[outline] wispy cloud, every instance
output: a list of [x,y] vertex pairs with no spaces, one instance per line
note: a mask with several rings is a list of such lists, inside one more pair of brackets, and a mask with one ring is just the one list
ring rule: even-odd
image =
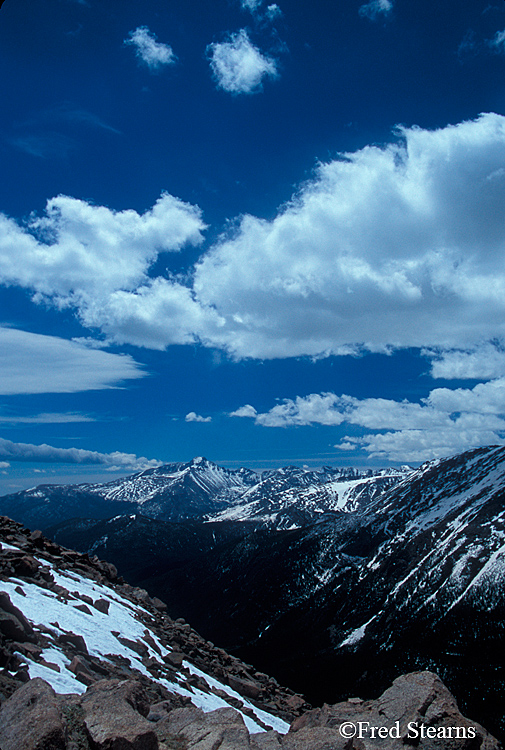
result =
[[250,40],[246,29],[230,35],[227,42],[209,44],[207,51],[212,71],[218,87],[232,94],[250,94],[257,93],[262,90],[262,83],[265,77],[276,78],[278,74],[276,62],[271,58],[263,54]]
[[16,126],[24,128],[49,124],[71,123],[104,130],[119,134],[120,131],[110,125],[96,114],[74,104],[70,102],[64,102],[56,106],[41,110],[28,118],[18,123]]
[[31,416],[22,416],[16,415],[0,414],[0,423],[15,424],[57,424],[72,423],[93,422],[95,419],[86,415],[77,413],[42,413]]
[[10,138],[8,142],[16,148],[30,155],[43,159],[66,158],[70,152],[77,147],[77,143],[71,138],[56,132],[32,134],[22,135]]
[[358,436],[345,435],[335,447],[347,451],[362,448],[368,455],[394,461],[406,461],[417,462],[452,454],[471,447],[490,444],[505,444],[505,377],[479,384],[472,389],[435,388],[421,403],[378,398],[360,399],[346,395],[339,396],[334,393],[311,394],[293,399],[285,399],[265,413],[258,413],[254,407],[247,405],[229,414],[236,417],[252,418],[258,426],[274,428],[302,427],[312,425],[339,426],[350,425],[374,432]]
[[249,11],[253,13],[259,10],[264,0],[240,0],[241,7],[244,9]]
[[505,54],[505,30],[496,32],[493,38],[488,42],[489,46],[498,54]]
[[212,417],[208,416],[209,417],[204,417],[192,411],[187,414],[186,413],[185,420],[187,422],[191,422],[208,423],[212,421]]
[[359,14],[372,20],[376,20],[380,16],[387,16],[393,11],[393,4],[392,0],[369,0],[371,1],[359,7]]
[[[129,380],[141,378],[147,375],[132,357],[87,348],[75,342],[52,336],[36,334],[11,328],[0,327],[0,348],[2,352],[2,360],[0,370],[0,393],[4,395],[46,393],[72,393],[113,388]],[[72,421],[83,421],[83,419],[72,419]]]
[[124,41],[124,45],[130,45],[134,47],[137,58],[146,65],[151,71],[155,71],[165,66],[176,63],[177,58],[170,45],[158,42],[156,35],[149,30],[147,26],[141,26],[130,32],[128,36]]
[[9,461],[57,463],[91,465],[102,465],[110,468],[138,470],[138,471],[157,467],[163,463],[159,461],[121,452],[104,453],[76,448],[59,448],[44,444],[38,445],[23,443],[16,443],[0,437],[0,457]]

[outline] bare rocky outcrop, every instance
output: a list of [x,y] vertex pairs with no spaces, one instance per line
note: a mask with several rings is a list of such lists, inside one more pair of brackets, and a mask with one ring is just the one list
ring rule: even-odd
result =
[[48,684],[37,677],[24,685],[0,707],[0,747],[4,750],[137,750],[374,750],[405,750],[410,747],[420,750],[499,750],[500,744],[480,725],[462,716],[454,698],[436,675],[427,671],[400,676],[378,699],[366,701],[354,699],[305,712],[293,722],[286,736],[272,731],[250,735],[240,714],[232,708],[224,708],[206,713],[193,706],[179,708],[167,701],[150,706],[148,692],[138,680],[103,680],[93,685],[81,696],[58,696]]
[[[69,661],[69,669],[83,685],[90,686],[103,678],[120,679],[141,677],[126,660],[112,654],[105,660],[88,653],[86,642],[81,634],[68,630],[63,633],[40,627],[34,628],[1,588],[2,579],[8,581],[14,577],[52,592],[57,598],[92,618],[97,613],[108,616],[111,602],[101,597],[93,598],[64,588],[55,581],[51,571],[78,573],[95,582],[106,585],[137,607],[140,618],[144,618],[146,628],[142,639],[132,639],[128,633],[116,632],[118,643],[134,651],[154,680],[161,678],[170,681],[183,674],[187,689],[196,688],[219,695],[220,691],[189,671],[183,664],[187,660],[236,692],[237,698],[224,693],[220,697],[231,705],[249,711],[244,702],[251,701],[272,714],[289,722],[304,709],[311,708],[303,697],[280,685],[272,678],[254,669],[203,638],[181,618],[173,620],[166,614],[167,605],[143,589],[127,584],[119,577],[115,566],[86,554],[63,548],[48,539],[39,531],[31,532],[7,517],[0,516],[0,539],[6,546],[0,549],[0,698],[7,697],[28,678],[28,669],[20,656],[25,654],[40,664],[45,663],[42,650],[57,644]],[[150,688],[158,701],[168,698],[167,692],[155,685]],[[162,657],[152,632],[169,652]],[[156,660],[149,655],[149,651],[157,654]],[[179,705],[183,705],[184,699],[179,695]],[[21,584],[18,592],[24,594]]]

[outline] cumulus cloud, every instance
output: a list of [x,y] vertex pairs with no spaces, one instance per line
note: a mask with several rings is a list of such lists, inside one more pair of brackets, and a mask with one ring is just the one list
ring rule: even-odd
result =
[[44,216],[30,218],[25,227],[0,213],[0,283],[20,286],[35,291],[35,301],[49,303],[59,308],[74,307],[83,325],[105,331],[113,341],[161,349],[171,343],[192,343],[202,328],[211,330],[213,324],[219,325],[219,319],[214,310],[204,308],[195,301],[191,290],[180,283],[163,277],[150,278],[149,269],[162,252],[177,252],[186,244],[198,245],[203,239],[204,226],[199,209],[164,193],[152,208],[141,215],[133,210],[116,211],[67,196],[59,196],[48,201]]
[[119,355],[101,350],[90,349],[78,343],[52,336],[37,334],[10,328],[0,327],[0,348],[2,352],[2,365],[0,369],[0,393],[4,395],[46,393],[66,393],[113,388],[128,380],[143,378],[146,374],[130,355]]
[[393,9],[393,4],[392,0],[369,0],[371,1],[359,7],[359,14],[372,20],[376,20],[378,16],[382,15],[385,16],[389,15]]
[[141,26],[130,32],[128,36],[124,41],[124,45],[130,45],[134,47],[137,58],[146,65],[151,71],[155,71],[166,65],[173,64],[178,60],[172,49],[168,44],[158,42],[156,35],[149,30],[147,26]]
[[441,352],[427,350],[423,353],[432,359],[431,374],[433,378],[454,379],[467,379],[490,380],[505,375],[505,352],[502,347],[487,342],[477,346],[472,350],[456,350]]
[[38,445],[23,443],[15,443],[0,437],[0,458],[12,461],[20,461],[94,465],[100,465],[122,469],[143,470],[159,466],[163,463],[156,460],[120,452],[105,453],[75,448],[58,448],[45,444]]
[[185,420],[187,422],[191,422],[208,423],[212,421],[212,417],[204,417],[200,415],[199,415],[193,411],[192,411],[187,414],[186,413]]
[[[444,378],[468,368],[467,377],[479,376],[476,351],[485,353],[487,377],[499,376],[505,335],[505,134],[505,117],[487,113],[477,119],[432,131],[414,127],[398,129],[397,140],[383,147],[369,146],[319,166],[314,174],[271,221],[245,215],[203,255],[186,277],[155,276],[152,269],[163,253],[202,243],[204,226],[199,209],[165,194],[142,216],[133,210],[116,211],[62,195],[49,201],[44,215],[22,224],[0,214],[0,282],[34,290],[34,300],[75,309],[83,325],[103,332],[109,341],[161,349],[172,344],[201,344],[226,351],[233,359],[315,356],[417,347],[431,352],[433,375]],[[495,353],[485,347],[485,341],[498,342]]]
[[230,413],[229,412],[229,416],[234,417],[250,417],[254,418],[257,416],[257,412],[255,408],[251,405],[247,404]]
[[224,90],[233,94],[252,94],[261,91],[263,79],[267,77],[274,78],[278,75],[276,63],[273,59],[263,54],[250,40],[246,30],[242,29],[238,32],[231,34],[227,42],[209,44],[207,51],[212,71],[218,86]]
[[505,444],[505,377],[485,383],[480,383],[472,389],[435,388],[421,403],[378,398],[359,399],[355,397],[330,393],[316,394],[284,400],[264,413],[258,413],[254,407],[247,404],[229,415],[255,419],[255,424],[267,427],[292,427],[312,425],[338,426],[345,425],[375,431],[359,436],[344,436],[335,447],[341,450],[349,451],[361,448],[371,457],[379,457],[386,460],[418,462],[451,454],[474,447],[491,444]]
[[194,288],[201,303],[215,307],[225,321],[212,340],[238,357],[269,358],[342,352],[342,347],[358,344],[369,351],[383,351],[391,347],[473,348],[479,341],[505,336],[505,225],[502,220],[505,202],[505,117],[487,113],[476,120],[432,131],[415,128],[399,129],[399,141],[382,148],[371,146],[319,166],[316,175],[271,222],[246,214],[233,235],[218,242],[196,266]]

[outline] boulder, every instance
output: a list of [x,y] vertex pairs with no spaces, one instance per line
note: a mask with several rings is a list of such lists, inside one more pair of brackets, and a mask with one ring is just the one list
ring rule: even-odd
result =
[[185,738],[187,750],[241,750],[250,750],[249,734],[240,714],[230,708],[218,709],[209,713],[204,713],[201,709],[190,707],[187,708],[176,709],[155,724],[155,730],[161,743],[166,742],[175,737]]
[[21,611],[13,605],[8,594],[4,591],[0,591],[0,632],[7,638],[22,642],[29,640],[34,641],[36,636],[30,623]]
[[[483,750],[499,750],[500,744],[482,726],[463,717],[454,698],[436,674],[426,671],[401,675],[377,700],[363,701],[348,701],[306,712],[292,723],[290,730],[283,741],[283,747],[287,750],[298,750],[309,746],[313,750],[326,750],[325,741],[334,744],[334,750],[341,748],[361,750],[377,750],[383,748],[389,750],[402,749],[410,745],[422,750],[440,750],[449,747],[453,750],[469,750],[474,747]],[[325,729],[326,735],[321,734],[320,729]]]
[[256,699],[260,698],[262,690],[259,684],[250,680],[240,678],[233,675],[228,675],[228,683],[230,687],[241,695],[247,698]]
[[146,719],[149,709],[148,699],[144,689],[137,680],[101,680],[90,687],[81,699],[85,727],[91,739],[92,747],[97,750],[154,750],[158,750],[159,744],[151,722]]
[[40,678],[35,678],[23,685],[9,698],[0,706],[0,747],[4,750],[65,750],[66,746],[65,733],[65,723],[59,706],[57,697],[53,688]]

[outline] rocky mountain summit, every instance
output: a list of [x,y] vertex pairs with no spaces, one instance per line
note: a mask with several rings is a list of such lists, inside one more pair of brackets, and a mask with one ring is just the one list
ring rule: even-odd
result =
[[0,523],[0,749],[5,750],[189,750],[365,750],[414,746],[427,750],[439,748],[498,750],[499,744],[483,727],[461,716],[454,699],[436,675],[424,671],[402,676],[377,700],[354,699],[312,710],[304,698],[199,636],[185,621],[168,618],[164,602],[122,581],[113,565],[62,547],[2,516]]

